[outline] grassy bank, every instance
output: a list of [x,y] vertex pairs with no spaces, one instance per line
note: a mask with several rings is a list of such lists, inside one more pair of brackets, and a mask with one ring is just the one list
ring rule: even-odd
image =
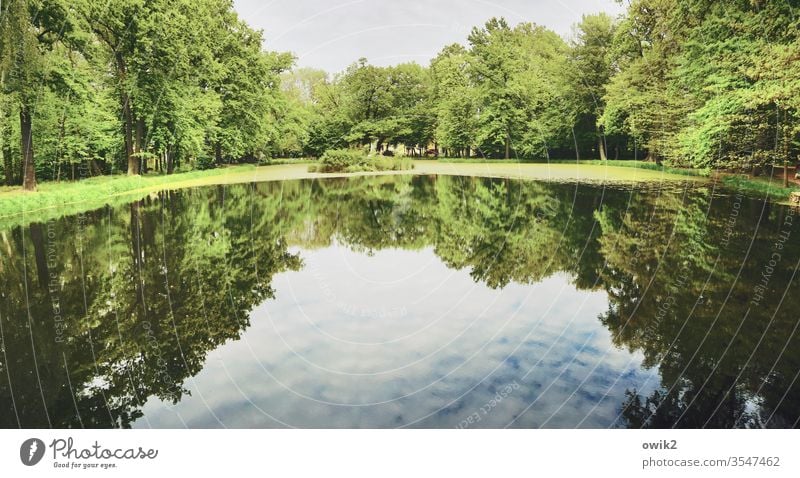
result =
[[35,213],[40,210],[58,207],[67,207],[73,204],[103,201],[118,195],[134,193],[140,190],[149,190],[177,182],[202,180],[221,176],[233,172],[255,171],[256,167],[251,165],[167,175],[139,176],[102,176],[83,180],[79,182],[49,182],[39,184],[37,192],[25,192],[18,188],[6,189],[0,193],[0,218],[26,213]]
[[37,222],[43,222],[54,218],[81,213],[109,205],[123,204],[162,190],[172,190],[215,185],[345,176],[408,173],[403,171],[325,174],[308,172],[308,160],[289,160],[266,166],[242,165],[202,171],[198,171],[168,175],[136,176],[105,176],[87,179],[77,182],[41,183],[36,192],[23,192],[20,187],[0,189],[0,229]]
[[161,190],[176,189],[214,185],[314,178],[398,174],[449,175],[507,178],[552,181],[581,181],[597,183],[618,183],[702,180],[661,171],[613,166],[607,164],[545,163],[475,162],[465,163],[418,160],[412,162],[413,170],[323,174],[308,171],[308,161],[292,161],[287,164],[260,166],[247,165],[177,174],[134,177],[122,176],[107,176],[88,179],[78,182],[42,183],[37,192],[27,193],[18,188],[0,191],[0,229],[36,222],[41,222],[66,215],[72,215],[110,205],[124,204]]
[[652,162],[632,160],[579,160],[581,161],[560,159],[550,160],[498,159],[468,158],[439,158],[437,161],[444,163],[486,164],[571,164],[635,168],[661,172],[677,175],[707,177],[711,174],[709,169],[703,169],[675,168],[656,164]]
[[643,168],[616,165],[609,162],[590,162],[562,161],[540,162],[509,160],[419,160],[415,161],[415,171],[424,174],[444,174],[470,176],[501,177],[551,181],[582,181],[596,183],[623,183],[677,181],[700,181],[706,179],[698,175],[678,174],[665,169]]
[[788,201],[792,192],[800,192],[800,186],[790,184],[790,188],[784,188],[782,180],[754,178],[742,175],[726,175],[721,177],[721,181],[725,186],[745,193],[749,195],[765,198],[776,201],[783,202]]

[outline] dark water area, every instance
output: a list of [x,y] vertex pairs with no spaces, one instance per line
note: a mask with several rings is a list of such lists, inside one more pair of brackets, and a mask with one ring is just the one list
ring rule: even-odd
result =
[[679,428],[797,427],[800,416],[800,278],[800,213],[789,208],[696,184],[615,187],[452,177],[393,176],[219,186],[158,193],[126,205],[0,231],[0,427],[259,428],[263,427],[588,428]]

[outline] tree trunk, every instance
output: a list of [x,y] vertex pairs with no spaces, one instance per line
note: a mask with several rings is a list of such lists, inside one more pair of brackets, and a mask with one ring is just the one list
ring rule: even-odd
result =
[[89,161],[90,171],[92,171],[92,175],[99,176],[103,175],[103,171],[102,169],[98,164],[96,160],[92,159],[90,160]]
[[505,159],[510,159],[510,152],[511,146],[510,148],[511,138],[510,133],[507,133],[506,137],[505,146]]
[[170,149],[172,148],[168,148],[166,154],[166,158],[167,174],[172,174],[174,170],[174,152]]
[[607,159],[605,148],[605,138],[601,136],[601,137],[598,138],[598,146],[600,155],[600,159],[605,162]]
[[137,160],[139,167],[138,174],[143,174],[147,172],[147,160],[143,157],[144,145],[144,131],[145,127],[144,120],[140,117],[136,118],[135,137],[135,152],[137,155]]
[[127,171],[127,175],[138,175],[139,169],[138,159],[135,155],[135,148],[133,142],[133,117],[129,101],[127,94],[123,93],[121,98],[123,113],[123,129],[127,161],[128,166]]
[[571,131],[572,129],[572,133],[574,144],[576,159],[576,161],[580,161],[580,157],[578,144],[574,126],[572,126]]
[[645,161],[652,162],[656,163],[657,165],[661,165],[661,160],[657,153],[653,150],[648,150],[648,153],[645,159]]
[[[64,110],[59,120],[59,132],[56,153],[56,168],[57,170],[56,177],[57,182],[60,178],[61,167],[63,159],[63,144],[65,136],[65,132],[66,110]],[[67,101],[70,101],[70,97],[68,94]]]
[[222,142],[218,141],[215,144],[215,158],[216,164],[221,165],[223,161],[222,152],[222,148],[221,143]]
[[23,165],[23,189],[27,191],[32,191],[36,190],[36,182],[34,162],[33,140],[32,135],[31,113],[27,105],[23,105],[20,110],[21,144],[21,149]]
[[119,86],[121,91],[120,96],[123,124],[123,134],[125,145],[125,152],[127,160],[127,175],[139,175],[139,163],[138,158],[135,154],[135,148],[133,142],[133,121],[134,121],[130,98],[125,90],[126,70],[125,62],[121,54],[117,53],[115,58],[117,69],[117,73],[120,85]]
[[15,182],[12,155],[10,145],[5,141],[2,148],[2,152],[4,160],[4,166],[5,184],[8,186],[13,186]]
[[783,171],[784,179],[783,183],[785,189],[789,187],[789,170],[788,161],[784,160]]

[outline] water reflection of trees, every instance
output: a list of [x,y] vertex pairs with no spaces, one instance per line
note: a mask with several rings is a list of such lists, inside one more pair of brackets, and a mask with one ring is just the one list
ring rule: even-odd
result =
[[[643,352],[645,366],[658,366],[662,387],[644,397],[630,390],[621,411],[624,425],[632,427],[701,427],[722,428],[763,426],[794,427],[800,415],[798,388],[794,382],[800,366],[797,335],[799,295],[792,278],[800,253],[797,242],[788,243],[772,276],[769,289],[760,305],[752,305],[753,291],[773,253],[786,208],[766,208],[758,201],[711,200],[700,194],[683,197],[664,196],[650,204],[636,200],[624,211],[606,208],[598,214],[603,231],[600,242],[601,252],[609,263],[603,274],[604,287],[609,291],[610,309],[600,320],[611,331],[618,345]],[[732,229],[727,223],[731,217],[738,217]]]
[[[246,187],[161,194],[119,209],[95,211],[83,218],[72,218],[1,234],[4,253],[0,262],[0,277],[3,292],[0,312],[4,358],[0,390],[2,427],[125,427],[141,416],[140,407],[151,395],[177,403],[186,391],[182,383],[202,368],[207,352],[232,339],[236,339],[249,324],[249,310],[274,294],[270,284],[273,273],[301,267],[300,258],[290,253],[280,229],[279,200],[254,202]],[[41,281],[20,280],[41,273],[42,256],[52,266],[45,275],[54,279],[42,285]],[[22,240],[37,227],[47,228],[46,240],[37,247],[37,241]],[[57,316],[63,317],[65,330],[59,331]]]
[[[736,226],[725,245],[718,239],[727,233],[732,199],[711,199],[704,189],[641,192],[503,180],[445,177],[377,177],[348,180],[278,182],[162,193],[122,208],[99,210],[84,216],[0,232],[0,315],[4,353],[0,367],[0,401],[6,410],[0,427],[127,426],[141,416],[140,407],[151,396],[176,402],[187,392],[183,382],[201,369],[207,353],[247,329],[250,309],[273,296],[271,277],[281,271],[301,268],[300,258],[288,251],[289,244],[322,248],[336,241],[366,253],[387,248],[431,248],[449,267],[468,270],[474,279],[496,289],[512,282],[533,283],[558,272],[569,274],[577,288],[607,291],[610,309],[599,319],[611,331],[615,344],[643,354],[645,367],[658,367],[661,385],[645,397],[631,389],[620,407],[622,425],[631,427],[700,426],[794,426],[800,411],[795,375],[800,367],[795,329],[800,295],[790,277],[800,255],[797,242],[788,242],[761,307],[747,309],[749,299],[778,234],[787,209],[772,206],[758,227],[762,206],[758,201],[742,200]],[[54,319],[54,302],[59,305],[66,329],[60,332]],[[776,305],[788,284],[791,288],[776,315]]]

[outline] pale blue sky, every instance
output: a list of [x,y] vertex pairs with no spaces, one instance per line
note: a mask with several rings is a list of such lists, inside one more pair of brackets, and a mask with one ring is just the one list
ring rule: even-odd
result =
[[622,7],[613,0],[391,0],[235,0],[236,10],[251,26],[265,30],[266,47],[272,50],[293,51],[298,57],[298,65],[322,68],[332,72],[339,71],[360,57],[367,57],[372,63],[382,65],[413,61],[425,64],[445,45],[456,42],[463,43],[472,27],[483,23],[493,16],[505,16],[512,24],[527,21],[546,26],[567,38],[571,33],[571,27],[583,14],[604,11],[614,14],[622,13]]

